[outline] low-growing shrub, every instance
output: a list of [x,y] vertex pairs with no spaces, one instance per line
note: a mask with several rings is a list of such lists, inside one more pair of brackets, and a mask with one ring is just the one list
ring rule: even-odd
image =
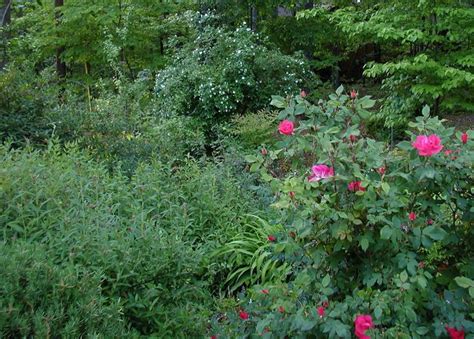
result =
[[[248,213],[257,213],[261,203],[249,188],[251,180],[239,177],[236,170],[220,163],[201,163],[191,160],[183,161],[180,167],[164,164],[156,159],[147,164],[141,164],[130,178],[118,170],[111,174],[106,166],[75,146],[67,144],[64,150],[57,144],[50,143],[46,151],[13,150],[7,145],[0,146],[0,237],[5,249],[3,260],[10,264],[0,266],[4,283],[0,289],[0,333],[7,335],[41,335],[47,331],[47,323],[37,323],[51,316],[51,335],[91,336],[95,334],[115,336],[113,329],[160,337],[167,337],[178,334],[184,337],[196,337],[205,332],[206,322],[215,306],[211,286],[218,284],[218,277],[211,253],[238,233],[244,222],[242,216]],[[76,288],[62,295],[62,283]],[[19,284],[31,286],[21,293],[17,291]],[[52,278],[35,281],[44,275]],[[85,310],[89,310],[94,314],[84,315]],[[20,323],[11,322],[13,315]],[[15,308],[15,313],[9,310],[10,305]],[[23,266],[17,270],[15,262]],[[113,326],[115,320],[122,326]]]
[[[272,103],[281,108],[279,131],[282,140],[269,153],[248,157],[253,169],[274,189],[276,200],[273,207],[281,211],[287,229],[277,236],[273,251],[291,265],[289,281],[275,286],[257,286],[243,299],[237,312],[227,313],[228,321],[215,321],[212,334],[249,336],[258,334],[267,337],[351,337],[351,332],[361,339],[371,334],[376,337],[405,338],[439,337],[455,331],[471,334],[474,330],[472,316],[474,289],[474,254],[470,245],[474,239],[473,222],[473,131],[457,132],[452,128],[445,128],[438,118],[431,118],[427,106],[406,133],[411,141],[403,141],[394,148],[365,136],[363,125],[374,102],[369,97],[357,98],[357,93],[344,94],[342,87],[326,101],[320,101],[316,107],[300,97],[286,101],[275,96]],[[282,158],[291,167],[277,176],[271,169]]]

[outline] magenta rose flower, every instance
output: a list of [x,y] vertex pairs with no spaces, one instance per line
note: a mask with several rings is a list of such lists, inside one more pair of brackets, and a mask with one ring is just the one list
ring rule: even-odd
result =
[[417,136],[416,140],[412,144],[413,147],[418,150],[418,154],[421,156],[431,156],[440,152],[443,148],[440,137],[435,134],[429,135],[431,136],[421,135]]
[[334,169],[323,164],[317,164],[312,167],[312,175],[307,179],[311,182],[317,181],[334,176]]
[[294,124],[292,121],[288,120],[283,120],[279,125],[278,129],[280,134],[287,135],[292,135],[294,131]]
[[370,336],[368,336],[364,333],[369,329],[374,328],[374,323],[373,325],[372,317],[369,315],[358,315],[355,320],[354,325],[355,323],[355,336],[360,339],[370,339]]

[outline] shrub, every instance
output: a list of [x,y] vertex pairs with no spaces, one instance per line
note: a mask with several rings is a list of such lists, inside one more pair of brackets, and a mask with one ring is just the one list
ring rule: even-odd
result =
[[[365,137],[362,126],[374,101],[367,97],[353,99],[339,88],[336,94],[314,106],[299,97],[288,101],[275,96],[272,103],[283,109],[279,117],[296,123],[294,135],[283,135],[276,149],[267,154],[248,158],[253,168],[275,190],[276,200],[273,206],[281,211],[287,228],[274,245],[275,255],[283,255],[292,266],[289,282],[269,288],[269,294],[262,294],[260,285],[248,294],[252,301],[243,300],[239,309],[250,317],[246,320],[236,313],[229,314],[229,327],[216,323],[213,329],[216,333],[262,334],[266,336],[307,336],[350,337],[356,315],[371,315],[376,328],[369,328],[367,334],[405,338],[438,337],[446,333],[448,327],[471,333],[474,329],[474,323],[469,313],[473,306],[472,282],[473,276],[473,253],[469,245],[474,239],[472,227],[473,215],[472,194],[473,132],[469,131],[463,136],[452,128],[445,128],[438,118],[430,118],[426,107],[407,132],[411,141],[403,141],[391,150],[386,144]],[[291,165],[278,176],[269,168],[282,157]]]
[[132,334],[125,329],[122,319],[121,303],[117,300],[110,300],[101,294],[101,275],[94,272],[89,272],[68,262],[59,264],[50,256],[42,245],[37,245],[22,241],[16,241],[10,244],[0,243],[1,252],[0,261],[1,272],[0,279],[0,336],[5,337],[79,337],[96,335],[115,337]]
[[224,118],[236,113],[242,114],[248,111],[257,111],[268,104],[268,98],[271,93],[279,93],[283,95],[296,92],[308,82],[312,77],[302,56],[296,57],[286,56],[277,51],[267,48],[259,39],[257,35],[244,28],[239,28],[234,31],[227,31],[212,26],[207,23],[197,25],[196,29],[197,33],[196,37],[178,50],[173,62],[165,69],[159,72],[156,79],[156,91],[161,114],[184,114],[198,116],[208,121]]
[[[247,213],[256,213],[261,203],[249,189],[252,182],[227,165],[186,160],[178,167],[168,165],[156,160],[140,165],[130,179],[118,170],[111,176],[106,167],[73,145],[66,145],[64,151],[56,144],[50,144],[43,153],[29,149],[11,150],[8,145],[0,146],[0,187],[0,239],[5,245],[5,255],[1,260],[10,263],[2,268],[5,290],[0,289],[0,333],[26,335],[32,334],[41,335],[46,327],[35,323],[42,315],[54,317],[59,314],[65,319],[54,319],[51,335],[62,333],[74,336],[103,335],[115,336],[113,330],[128,329],[132,333],[168,337],[177,333],[192,337],[198,336],[205,332],[206,321],[210,316],[214,306],[210,284],[217,284],[216,261],[209,255],[238,233],[245,221],[241,216]],[[10,318],[3,318],[10,304],[16,306],[16,317],[22,323],[14,328]],[[18,261],[28,278],[28,290],[21,293],[16,290],[23,274],[21,269],[16,269]],[[60,281],[77,288],[61,294]],[[115,327],[111,317],[123,326]],[[49,273],[52,279],[40,279]],[[91,310],[92,314],[84,315],[85,310]],[[97,304],[88,304],[93,299]],[[67,302],[69,306],[59,307]]]

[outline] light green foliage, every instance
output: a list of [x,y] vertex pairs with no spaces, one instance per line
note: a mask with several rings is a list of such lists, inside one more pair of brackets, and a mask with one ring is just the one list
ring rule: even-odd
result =
[[145,0],[134,1],[126,0],[113,1],[67,0],[60,8],[54,8],[54,1],[29,2],[18,6],[19,18],[14,20],[12,26],[9,53],[13,58],[33,61],[37,63],[48,62],[56,53],[56,48],[63,47],[64,51],[61,56],[75,76],[84,74],[84,64],[88,64],[94,74],[98,75],[104,71],[110,71],[110,58],[120,65],[122,70],[133,76],[144,68],[155,69],[163,67],[168,46],[168,39],[175,34],[185,34],[185,27],[176,22],[167,22],[166,17],[178,11],[191,7],[191,2],[182,1],[178,4],[169,1],[157,3],[153,1]]
[[474,13],[472,5],[465,1],[421,1],[389,1],[370,7],[363,12],[353,8],[349,8],[336,14],[339,27],[354,40],[361,44],[372,42],[380,45],[391,54],[390,59],[384,62],[371,62],[366,65],[365,75],[369,77],[381,77],[387,97],[382,112],[386,119],[388,125],[403,122],[425,104],[432,105],[435,114],[449,111],[472,112],[474,107],[471,94],[474,89],[473,59]]
[[216,258],[217,270],[228,272],[227,276],[224,282],[220,284],[220,288],[227,288],[230,292],[234,292],[241,287],[283,281],[289,272],[289,265],[278,260],[271,251],[271,244],[267,237],[282,231],[281,226],[274,226],[257,216],[249,215],[244,217],[243,223],[242,227],[236,235],[211,255]]
[[236,136],[239,144],[243,145],[249,149],[253,150],[261,145],[271,141],[272,137],[275,132],[274,127],[277,112],[273,111],[273,112],[262,110],[256,113],[248,113],[244,115],[234,117],[231,122],[230,126],[228,126],[228,133]]
[[[240,305],[250,314],[250,321],[243,322],[234,314],[229,317],[230,327],[215,324],[213,331],[219,334],[237,331],[243,335],[262,334],[266,327],[271,328],[271,335],[348,337],[353,330],[354,317],[358,314],[371,314],[377,327],[371,334],[378,336],[398,336],[415,338],[439,336],[445,332],[444,325],[464,329],[467,333],[474,330],[472,315],[473,300],[469,293],[470,281],[458,277],[474,278],[473,255],[470,244],[474,240],[472,191],[474,150],[472,140],[463,143],[459,132],[443,126],[439,119],[430,117],[428,107],[423,108],[423,115],[409,125],[408,136],[413,142],[418,135],[439,135],[443,146],[442,151],[430,157],[421,157],[408,140],[391,149],[384,143],[366,137],[362,126],[374,102],[369,96],[352,100],[341,86],[329,99],[313,105],[300,97],[289,99],[273,96],[272,104],[281,109],[280,118],[296,121],[295,135],[284,136],[268,154],[247,157],[252,169],[273,188],[275,195],[273,207],[282,212],[285,227],[273,249],[275,253],[283,253],[285,262],[292,265],[288,282],[271,287],[273,298],[258,292],[260,285]],[[312,164],[324,164],[334,168],[335,175],[326,179],[309,182]],[[351,191],[348,184],[358,180],[365,190]],[[326,301],[330,301],[323,318],[315,310]],[[283,158],[291,166],[287,169],[275,170]],[[416,219],[409,220],[409,212],[415,212]],[[278,306],[284,306],[285,312],[278,311]],[[288,232],[294,232],[295,237],[287,237]],[[474,132],[468,131],[469,139]]]
[[[74,147],[68,146],[65,153],[51,143],[44,153],[28,150],[16,151],[0,146],[0,157],[2,164],[0,171],[0,233],[6,265],[2,265],[0,304],[3,315],[0,319],[0,333],[6,336],[24,334],[40,335],[47,332],[48,323],[53,333],[67,336],[110,335],[127,328],[133,332],[164,337],[179,333],[185,336],[198,336],[205,331],[205,324],[213,307],[210,286],[214,278],[211,267],[215,266],[208,255],[221,245],[231,240],[245,223],[240,217],[247,213],[258,213],[259,203],[248,189],[251,184],[226,167],[216,164],[199,165],[193,162],[183,163],[179,169],[156,162],[140,166],[131,179],[116,171],[112,177],[105,167]],[[15,310],[7,311],[10,304]],[[27,289],[19,292],[19,286]]]

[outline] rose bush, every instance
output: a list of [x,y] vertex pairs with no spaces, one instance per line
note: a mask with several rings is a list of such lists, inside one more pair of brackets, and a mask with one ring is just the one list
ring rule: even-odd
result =
[[[394,147],[366,137],[364,120],[370,116],[368,111],[375,103],[368,97],[359,98],[352,94],[346,95],[341,87],[328,100],[312,105],[301,96],[289,98],[274,97],[272,103],[282,110],[278,119],[294,121],[294,134],[281,135],[276,149],[267,149],[266,153],[248,157],[252,170],[271,186],[275,193],[273,207],[281,212],[282,223],[286,226],[285,232],[277,235],[273,247],[274,257],[292,266],[286,280],[247,289],[246,295],[240,295],[241,306],[249,316],[244,322],[238,318],[238,310],[214,321],[211,328],[213,336],[258,335],[265,337],[350,337],[355,335],[361,338],[378,337],[399,338],[444,337],[458,331],[468,334],[474,331],[472,317],[474,290],[474,264],[472,246],[474,239],[473,174],[472,167],[474,156],[471,130],[462,134],[453,128],[446,128],[437,117],[430,117],[427,106],[407,132],[407,139]],[[441,153],[442,148],[453,150],[456,156]]]

